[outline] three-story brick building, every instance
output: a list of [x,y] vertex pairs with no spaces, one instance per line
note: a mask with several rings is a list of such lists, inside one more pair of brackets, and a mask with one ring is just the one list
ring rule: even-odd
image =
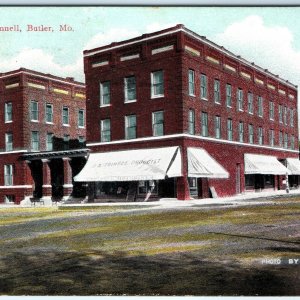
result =
[[154,197],[176,197],[180,199],[200,198],[212,195],[227,196],[239,193],[267,189],[275,190],[285,188],[284,182],[285,176],[289,174],[291,185],[297,186],[300,172],[298,153],[297,87],[291,83],[252,63],[180,25],[171,28],[132,39],[89,50],[84,51],[84,64],[86,80],[87,106],[87,145],[91,150],[90,157],[85,167],[75,180],[90,182],[90,198],[133,200]]
[[[0,127],[0,203],[18,203],[27,198],[58,198],[68,197],[73,191],[72,177],[77,174],[85,162],[86,150],[84,150],[86,132],[85,85],[70,78],[63,78],[22,68],[16,70],[0,74],[0,119],[2,123]],[[77,185],[76,193],[80,194],[81,184]]]

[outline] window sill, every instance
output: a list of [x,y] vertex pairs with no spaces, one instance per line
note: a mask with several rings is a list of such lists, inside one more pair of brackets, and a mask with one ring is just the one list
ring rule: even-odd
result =
[[228,105],[226,107],[231,109],[233,107]]
[[194,94],[189,94],[190,97],[194,97],[195,99],[196,95]]
[[206,98],[201,98],[201,100],[208,101],[208,99]]
[[106,107],[110,107],[112,105],[110,104],[102,104],[101,103],[100,108]]
[[37,120],[31,120],[31,122],[38,123],[40,122]]
[[138,101],[136,100],[126,100],[128,101],[124,101],[124,104],[134,103]]
[[70,124],[63,124],[64,127],[70,127]]
[[222,104],[219,102],[214,102],[215,104],[220,105]]
[[249,115],[253,115],[253,112],[249,112],[248,111]]
[[54,123],[52,122],[45,122],[45,123],[50,125],[54,125]]
[[13,123],[12,119],[11,121],[5,121],[5,124],[12,123]]
[[85,129],[85,126],[78,126],[79,129]]
[[151,99],[153,99],[164,98],[164,94],[160,95],[151,95]]

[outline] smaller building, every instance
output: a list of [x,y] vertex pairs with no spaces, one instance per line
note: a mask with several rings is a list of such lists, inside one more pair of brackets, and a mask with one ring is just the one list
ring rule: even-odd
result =
[[78,196],[84,196],[85,192],[82,184],[76,184],[73,189],[73,176],[79,172],[85,163],[85,157],[87,153],[85,149],[86,131],[86,109],[85,84],[76,81],[71,77],[63,78],[22,68],[16,70],[0,74],[0,203],[18,203],[27,198],[54,198],[58,200],[71,195]]

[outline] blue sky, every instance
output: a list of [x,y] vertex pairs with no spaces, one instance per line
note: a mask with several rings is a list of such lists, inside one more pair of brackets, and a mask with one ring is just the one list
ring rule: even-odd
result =
[[[79,81],[84,81],[82,51],[116,41],[125,39],[171,26],[179,23],[217,43],[255,63],[296,84],[300,84],[300,7],[203,7],[0,7],[0,26],[20,25],[22,32],[0,32],[1,45],[0,50],[0,72],[8,71],[22,66],[44,72],[62,76],[73,76]],[[28,23],[35,26],[44,25],[53,27],[54,32],[26,32]],[[72,26],[73,31],[67,32],[59,32],[59,27],[62,23]]]

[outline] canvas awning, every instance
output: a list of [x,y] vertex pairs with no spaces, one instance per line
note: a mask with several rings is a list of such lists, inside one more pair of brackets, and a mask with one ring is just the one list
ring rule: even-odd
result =
[[287,164],[287,168],[291,173],[293,175],[300,175],[300,162],[298,158],[287,158],[286,160]]
[[189,147],[187,150],[188,158],[188,177],[195,177],[218,178],[228,178],[229,174],[214,158],[207,153],[204,149],[198,148]]
[[245,174],[262,174],[279,175],[283,175],[290,174],[290,172],[284,165],[279,162],[275,156],[264,155],[256,154],[246,154],[244,155],[245,167]]
[[151,180],[159,180],[164,179],[167,177],[177,177],[182,176],[181,165],[181,155],[179,147],[169,147],[121,151],[98,153],[91,153],[86,164],[80,173],[74,177],[75,181],[87,182],[110,181],[128,181]]

